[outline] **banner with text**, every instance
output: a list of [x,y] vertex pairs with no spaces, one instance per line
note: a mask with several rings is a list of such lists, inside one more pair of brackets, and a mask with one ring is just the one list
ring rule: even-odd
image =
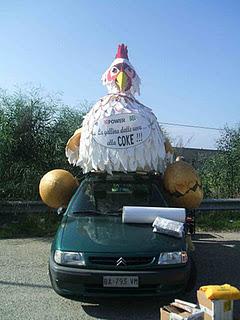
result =
[[135,146],[140,144],[146,140],[149,136],[151,131],[151,125],[142,115],[133,113],[123,114],[113,115],[109,117],[98,120],[94,125],[93,130],[93,137],[97,143],[109,148],[127,148]]

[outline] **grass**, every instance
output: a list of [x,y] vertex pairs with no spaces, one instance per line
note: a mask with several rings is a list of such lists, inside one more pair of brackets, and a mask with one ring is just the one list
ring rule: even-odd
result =
[[197,231],[239,231],[240,229],[240,211],[212,211],[210,212],[201,212],[197,214],[196,219],[196,223]]
[[32,237],[40,237],[53,236],[57,229],[62,216],[60,217],[56,214],[51,212],[46,214],[20,214],[12,218],[11,221],[7,222],[0,226],[0,238],[11,238]]

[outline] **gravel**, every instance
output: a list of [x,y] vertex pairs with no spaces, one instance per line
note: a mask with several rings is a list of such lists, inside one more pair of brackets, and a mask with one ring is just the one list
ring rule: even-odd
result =
[[[65,299],[59,296],[52,290],[48,276],[48,256],[52,239],[38,238],[33,238],[29,239],[9,239],[0,241],[0,320],[21,319],[27,320],[42,319],[112,319],[116,319],[120,320],[125,319],[159,319],[159,310],[162,302],[154,298],[141,300],[136,299],[130,302],[106,300],[98,304],[83,303]],[[236,286],[240,286],[240,274],[239,270],[240,260],[240,233],[202,233],[194,236],[194,241],[196,249],[194,255],[198,270],[198,279],[195,290],[190,294],[181,298],[192,302],[196,301],[196,291],[201,285],[212,284],[221,284],[228,283]],[[234,314],[236,318],[240,318],[240,304],[238,301],[234,303]]]

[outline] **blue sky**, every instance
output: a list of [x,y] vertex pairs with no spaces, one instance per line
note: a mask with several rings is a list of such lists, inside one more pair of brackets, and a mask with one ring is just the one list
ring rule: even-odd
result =
[[[12,91],[15,86],[22,87],[30,85],[41,86],[49,92],[60,92],[65,103],[75,105],[84,99],[95,102],[107,92],[100,80],[102,74],[113,60],[118,43],[127,43],[129,50],[129,57],[142,80],[140,101],[152,108],[159,121],[221,128],[227,124],[233,128],[240,120],[240,1],[178,0],[118,1],[96,0],[82,1],[78,0],[24,1],[11,0],[0,2],[0,21],[1,39],[0,62],[0,87]],[[219,136],[219,131],[179,127],[165,126],[175,142],[181,140],[188,146],[203,148],[213,148],[215,139]]]

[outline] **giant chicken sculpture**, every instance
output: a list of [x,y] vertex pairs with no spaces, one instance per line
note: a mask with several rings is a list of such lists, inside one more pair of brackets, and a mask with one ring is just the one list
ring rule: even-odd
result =
[[[139,102],[134,95],[140,93],[140,79],[136,71],[129,61],[127,47],[122,43],[118,48],[115,59],[102,77],[102,81],[107,87],[109,93],[98,101],[86,115],[81,126],[69,140],[66,146],[66,156],[71,164],[81,167],[84,173],[92,171],[103,171],[111,174],[115,171],[128,172],[143,171],[147,172],[154,171],[163,174],[163,185],[173,206],[192,208],[198,207],[203,196],[200,180],[195,170],[188,164],[182,161],[173,163],[173,149],[168,140],[164,135],[152,110]],[[67,206],[67,201],[64,190],[69,198],[71,193],[77,185],[76,179],[68,172],[61,170],[54,170],[47,173],[41,180],[39,189],[42,200],[51,207]]]
[[107,86],[109,94],[98,101],[88,113],[83,122],[82,126],[69,141],[66,148],[66,154],[71,164],[82,167],[84,173],[94,170],[106,171],[111,174],[114,171],[122,171],[127,172],[141,170],[148,171],[152,170],[164,172],[167,162],[171,161],[171,155],[165,147],[167,143],[166,139],[160,128],[156,118],[151,109],[138,102],[134,96],[136,93],[140,94],[140,79],[136,71],[129,61],[127,48],[124,44],[118,46],[118,50],[115,59],[102,77],[103,84]]

